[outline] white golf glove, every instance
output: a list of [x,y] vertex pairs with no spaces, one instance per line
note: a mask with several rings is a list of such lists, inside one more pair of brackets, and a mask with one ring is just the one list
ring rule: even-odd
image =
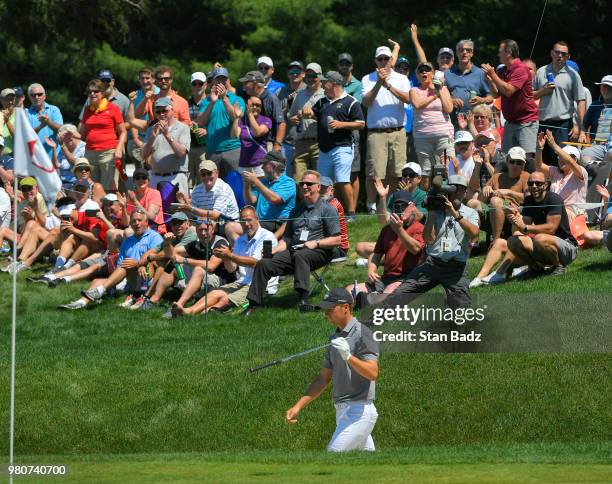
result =
[[350,356],[351,356],[349,344],[345,338],[340,337],[332,340],[330,345],[337,350],[344,361],[347,361]]

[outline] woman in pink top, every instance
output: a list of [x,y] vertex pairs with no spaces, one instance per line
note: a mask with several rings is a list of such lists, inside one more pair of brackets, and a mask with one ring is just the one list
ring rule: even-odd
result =
[[136,191],[128,191],[128,196],[126,214],[129,218],[130,213],[138,208],[146,212],[149,222],[150,227],[154,230],[163,235],[167,231],[164,222],[164,218],[161,195],[159,191],[149,186],[149,176],[146,170],[139,168],[134,171],[133,178]]
[[417,76],[421,86],[410,89],[410,102],[413,107],[414,116],[413,121],[413,131],[414,143],[419,163],[422,169],[421,187],[426,190],[429,188],[429,177],[433,166],[443,164],[443,156],[446,150],[449,155],[453,154],[453,146],[452,141],[453,127],[449,117],[453,109],[451,96],[446,86],[435,86],[433,82],[433,67],[431,63],[421,62],[417,67]]
[[[556,143],[550,130],[546,130],[546,134],[542,133],[538,134],[535,162],[536,170],[542,172],[551,183],[550,190],[560,196],[564,202],[570,223],[578,216],[585,214],[585,209],[583,205],[586,201],[588,178],[587,170],[578,164],[580,157],[580,151],[574,146],[568,146],[561,148]],[[549,144],[550,148],[557,154],[559,167],[549,166],[542,162],[542,153],[545,143]]]

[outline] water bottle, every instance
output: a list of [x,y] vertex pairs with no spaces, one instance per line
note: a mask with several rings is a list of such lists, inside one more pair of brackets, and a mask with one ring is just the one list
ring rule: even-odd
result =
[[469,98],[470,102],[473,98],[477,97],[477,94],[479,94],[475,91],[473,90],[468,94],[470,94]]
[[176,263],[175,266],[175,268],[177,275],[178,280],[181,281],[185,280],[185,274],[183,268],[181,264]]
[[328,129],[328,133],[332,133],[334,132],[334,128],[330,126],[330,123],[334,120],[333,116],[328,116],[327,119]]
[[146,278],[144,279],[140,289],[143,294],[146,293],[147,290],[150,284],[151,280],[148,266],[146,266],[145,269],[146,274]]
[[193,124],[191,125],[191,129],[198,144],[198,145],[202,145],[204,143],[205,139],[205,137],[199,136],[197,133],[198,129],[199,131],[199,127],[197,124]]

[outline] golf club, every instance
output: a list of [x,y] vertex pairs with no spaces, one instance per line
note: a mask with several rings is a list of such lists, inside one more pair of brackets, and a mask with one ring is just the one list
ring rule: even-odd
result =
[[280,364],[285,362],[305,355],[319,350],[327,347],[331,345],[331,343],[327,343],[327,344],[311,348],[295,354],[287,356],[283,358],[275,360],[269,362],[249,369],[251,373],[273,366]]

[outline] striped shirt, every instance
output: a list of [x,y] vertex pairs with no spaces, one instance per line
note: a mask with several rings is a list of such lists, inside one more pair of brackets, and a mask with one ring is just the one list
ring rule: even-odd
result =
[[237,202],[232,188],[219,177],[210,191],[206,190],[202,183],[198,184],[193,190],[192,195],[192,203],[194,207],[206,210],[215,210],[221,213],[221,216],[226,219],[235,220],[239,219],[239,212]]
[[337,198],[334,197],[327,201],[332,206],[335,208],[338,213],[341,232],[341,241],[340,248],[347,252],[349,249],[349,243],[345,213],[342,205]]

